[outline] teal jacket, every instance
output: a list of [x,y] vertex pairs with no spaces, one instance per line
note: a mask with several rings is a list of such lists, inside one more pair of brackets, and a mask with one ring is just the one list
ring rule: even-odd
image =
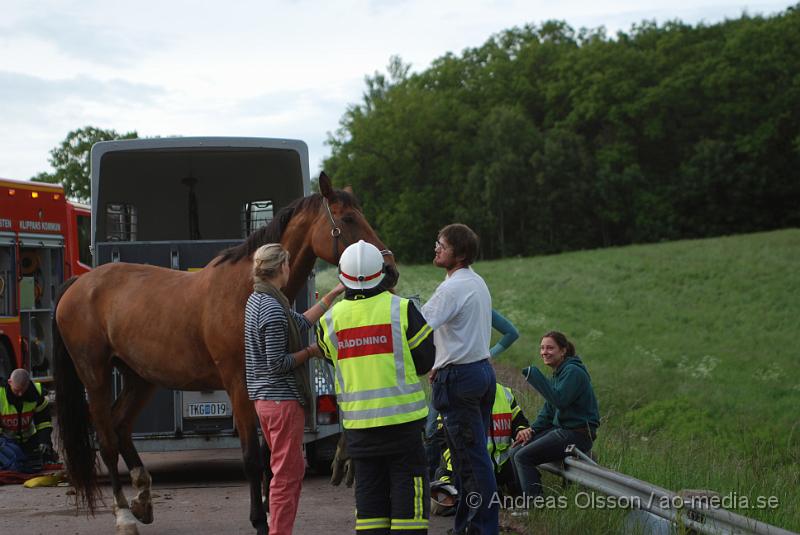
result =
[[554,427],[573,429],[590,427],[593,434],[599,424],[599,409],[588,372],[578,356],[569,357],[555,370],[550,380],[537,368],[533,366],[522,370],[529,384],[543,396],[545,403],[536,419],[531,426],[535,433]]

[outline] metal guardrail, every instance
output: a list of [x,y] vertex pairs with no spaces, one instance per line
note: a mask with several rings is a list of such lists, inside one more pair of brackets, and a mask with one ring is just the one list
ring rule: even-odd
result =
[[540,465],[542,469],[593,490],[622,499],[631,504],[632,507],[642,509],[676,524],[703,533],[713,535],[797,535],[796,533],[736,514],[725,509],[701,505],[706,497],[687,500],[679,494],[599,465],[573,445],[567,448],[568,457],[564,460],[564,464],[548,463]]

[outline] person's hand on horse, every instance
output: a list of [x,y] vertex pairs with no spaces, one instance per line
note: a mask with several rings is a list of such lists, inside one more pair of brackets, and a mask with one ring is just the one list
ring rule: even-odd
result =
[[355,475],[352,461],[347,454],[344,431],[340,437],[336,450],[334,458],[331,464],[332,473],[330,481],[332,485],[337,486],[344,480],[347,487],[352,487]]
[[339,282],[332,290],[331,293],[332,293],[334,297],[341,295],[346,289],[346,288],[343,283]]
[[385,268],[385,276],[381,284],[382,287],[390,291],[395,288],[399,279],[399,272],[395,266],[386,263]]

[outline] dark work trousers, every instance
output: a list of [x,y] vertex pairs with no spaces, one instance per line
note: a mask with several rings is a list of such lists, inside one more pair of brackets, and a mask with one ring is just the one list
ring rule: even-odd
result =
[[437,371],[432,388],[433,404],[442,415],[448,444],[453,458],[454,481],[460,497],[454,520],[454,533],[468,535],[493,535],[499,532],[499,507],[496,497],[496,483],[493,464],[486,447],[487,430],[491,424],[491,412],[495,397],[496,380],[493,368],[487,359],[482,361],[461,365],[451,365]]
[[565,450],[568,445],[573,444],[583,452],[588,454],[592,446],[592,440],[587,433],[559,428],[552,428],[543,432],[534,434],[532,440],[526,444],[513,449],[511,461],[517,473],[517,477],[524,496],[537,496],[542,494],[541,475],[536,466],[543,463],[563,460],[566,456]]
[[496,480],[499,494],[504,495],[515,496],[520,494],[519,482],[516,476],[516,472],[513,466],[513,460],[509,457],[496,473]]
[[397,534],[412,535],[423,535],[428,533],[428,523],[430,507],[430,492],[424,448],[420,434],[419,444],[400,454],[373,457],[353,458],[355,474],[356,520],[356,532],[360,534],[381,535]]
[[430,478],[434,480],[436,470],[438,469],[443,451],[440,442],[436,438],[438,410],[433,406],[429,406],[429,412],[426,420],[425,433],[425,448]]

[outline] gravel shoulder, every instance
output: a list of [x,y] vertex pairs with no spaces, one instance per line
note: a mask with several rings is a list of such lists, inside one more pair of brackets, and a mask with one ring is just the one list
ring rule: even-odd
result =
[[[240,450],[208,450],[188,452],[153,453],[142,454],[143,461],[153,477],[154,524],[139,526],[140,535],[157,534],[163,535],[195,533],[255,534],[249,522],[249,492],[242,472]],[[0,533],[14,533],[19,535],[54,534],[106,535],[114,533],[114,519],[111,511],[110,486],[103,486],[106,505],[101,507],[94,518],[77,511],[68,486],[29,488],[18,485],[0,486],[0,499],[3,504],[0,516]],[[330,486],[327,477],[309,473],[304,481],[295,529],[296,534],[340,534],[353,532],[355,504],[352,488]],[[452,518],[432,517],[430,534],[445,533],[452,524]],[[133,491],[127,483],[125,494],[131,498]],[[121,465],[120,470],[127,474]]]

